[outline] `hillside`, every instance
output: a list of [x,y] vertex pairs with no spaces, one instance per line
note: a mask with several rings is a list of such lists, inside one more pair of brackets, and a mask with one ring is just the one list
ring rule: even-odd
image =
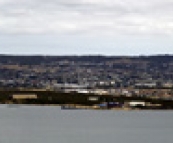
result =
[[3,87],[13,86],[16,87],[38,87],[47,86],[53,82],[56,83],[70,83],[79,84],[83,83],[92,86],[102,86],[125,87],[144,86],[148,84],[159,86],[172,86],[173,76],[173,56],[169,55],[143,56],[134,57],[124,56],[20,56],[4,55],[0,55],[0,73],[1,71],[0,80],[0,85]]

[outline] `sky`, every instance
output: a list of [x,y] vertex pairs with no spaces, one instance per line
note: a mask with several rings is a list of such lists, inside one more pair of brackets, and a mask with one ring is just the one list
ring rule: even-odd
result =
[[173,0],[0,0],[0,54],[31,55],[108,55],[114,56],[118,55],[145,55],[168,54],[173,54]]

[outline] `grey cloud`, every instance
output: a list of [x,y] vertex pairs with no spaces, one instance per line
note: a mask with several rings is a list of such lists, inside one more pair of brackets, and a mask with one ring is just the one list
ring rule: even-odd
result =
[[91,34],[96,31],[103,33],[118,33],[116,32],[122,33],[126,32],[135,33],[146,33],[150,34],[154,32],[158,32],[160,30],[163,34],[168,32],[173,34],[173,18],[172,14],[173,0],[133,0],[115,0],[117,1],[111,0],[14,0],[8,0],[4,1],[0,0],[0,31],[11,33],[9,32],[11,31],[16,33],[21,32],[27,33],[31,30],[31,33],[44,33],[48,32],[49,33],[54,32],[60,33],[67,32],[67,33],[72,31],[77,33],[80,31],[84,33],[86,32]]
[[[75,11],[82,14],[89,13],[91,14],[97,12],[111,12],[116,14],[117,13],[128,13],[134,10],[130,9],[129,8],[118,3],[113,5],[109,4],[108,6],[108,4],[90,3],[86,1],[85,2],[81,0],[48,0],[37,0],[33,1],[33,0],[30,1],[26,0],[11,1],[11,2],[0,5],[0,7],[3,14],[4,11],[4,14],[8,13],[9,15],[10,11],[13,15],[14,14],[13,11],[17,9],[22,9],[26,11],[32,11],[30,10],[39,11],[37,12],[47,10],[48,14],[50,10],[51,11],[71,11]],[[18,14],[17,12],[16,14]]]

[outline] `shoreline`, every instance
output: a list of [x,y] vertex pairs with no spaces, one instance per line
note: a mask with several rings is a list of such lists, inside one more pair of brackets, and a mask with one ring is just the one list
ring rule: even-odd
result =
[[53,104],[0,104],[0,106],[2,105],[6,105],[6,107],[11,108],[16,108],[24,106],[32,107],[36,106],[34,107],[58,107],[62,109],[60,110],[80,110],[78,109],[85,110],[105,110],[114,111],[112,110],[117,111],[173,111],[173,109],[148,109],[150,108],[146,109],[132,108],[123,107],[125,108],[103,108],[105,109],[101,108],[97,108],[92,106],[88,106],[74,105],[76,106],[72,105],[74,106],[68,105],[67,106],[66,104],[67,108],[62,108],[62,107],[66,105]]

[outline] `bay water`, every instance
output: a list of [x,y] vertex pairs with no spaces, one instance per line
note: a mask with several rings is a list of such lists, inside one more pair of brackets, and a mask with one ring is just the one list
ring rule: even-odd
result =
[[173,111],[153,111],[149,110],[145,111],[127,111],[105,110],[61,110],[60,107],[52,106],[26,106],[28,105],[16,106],[0,105],[0,143],[173,143]]

